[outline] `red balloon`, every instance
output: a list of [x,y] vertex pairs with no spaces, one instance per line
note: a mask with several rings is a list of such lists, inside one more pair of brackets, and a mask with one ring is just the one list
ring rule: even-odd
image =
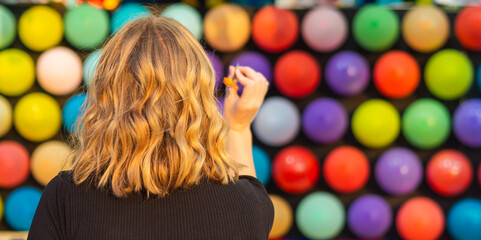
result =
[[252,36],[255,43],[264,50],[271,52],[279,52],[290,48],[297,40],[299,33],[299,25],[298,20],[295,14],[288,10],[277,8],[273,6],[267,6],[259,10],[253,18],[252,27]]
[[420,70],[416,59],[407,53],[402,51],[390,51],[379,58],[374,67],[373,74],[374,83],[379,92],[385,96],[391,98],[402,98],[411,94],[418,86],[420,79]]
[[24,182],[28,177],[30,172],[29,155],[28,151],[24,147],[18,143],[13,141],[4,141],[0,143],[0,188],[12,188],[17,186]]
[[368,160],[364,153],[360,150],[354,147],[348,146],[342,146],[335,149],[326,157],[323,168],[324,168],[324,176],[327,183],[331,188],[339,192],[346,193],[357,191],[365,185],[369,177],[370,172],[370,168]]
[[278,90],[285,95],[292,98],[301,98],[313,93],[321,81],[321,70],[315,58],[303,51],[292,51],[285,54],[279,58],[275,65],[274,74],[274,81]]
[[297,146],[288,147],[279,152],[273,161],[272,172],[274,181],[280,189],[288,193],[296,194],[303,193],[312,188],[317,182],[319,178],[320,170],[319,162],[313,153],[309,150],[303,147]]
[[465,8],[459,12],[456,18],[454,28],[456,37],[463,46],[471,50],[477,51],[481,50],[481,6],[471,6]]
[[435,154],[428,163],[426,170],[426,177],[429,186],[437,193],[444,196],[454,196],[462,193],[468,188],[472,180],[473,170],[469,159],[461,152],[454,150],[444,150]]
[[396,227],[398,232],[402,239],[418,240],[431,240],[438,239],[443,232],[445,221],[443,212],[440,206],[434,201],[425,197],[416,197],[409,200],[402,205],[397,214],[396,221]]

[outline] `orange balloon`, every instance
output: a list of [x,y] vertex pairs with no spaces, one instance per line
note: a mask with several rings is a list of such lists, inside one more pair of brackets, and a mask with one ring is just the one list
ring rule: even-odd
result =
[[461,152],[454,150],[442,150],[434,155],[430,160],[426,168],[426,177],[428,184],[434,191],[443,196],[454,196],[463,193],[469,186],[473,177],[473,171],[470,160]]
[[398,51],[391,51],[381,56],[374,66],[373,75],[374,84],[380,93],[385,96],[391,98],[403,98],[409,96],[418,87],[420,79],[420,70],[416,59],[407,53],[402,51],[396,50]]
[[291,228],[293,219],[293,215],[292,210],[288,202],[283,198],[277,195],[272,195],[271,193],[270,197],[274,207],[274,221],[269,235],[269,239],[274,238],[278,238],[284,236]]
[[399,210],[396,219],[396,227],[399,234],[403,239],[412,240],[425,240],[438,239],[441,234],[442,234],[445,222],[443,212],[440,206],[434,201],[425,197],[415,197],[404,203]]
[[465,47],[471,50],[480,51],[481,49],[481,6],[471,6],[465,8],[459,12],[456,18],[454,28],[455,34],[460,43]]
[[324,162],[324,176],[328,185],[335,190],[342,193],[350,193],[358,190],[364,186],[369,178],[370,170],[368,159],[362,151],[354,147],[348,146],[341,146],[329,153]]
[[277,8],[273,6],[266,6],[256,13],[253,19],[252,28],[253,41],[261,48],[270,52],[279,52],[290,48],[297,40],[299,33],[299,25],[298,20],[295,14],[288,10]]
[[423,5],[414,7],[409,11],[406,14],[403,19],[402,26],[402,34],[404,39],[409,46],[415,50],[421,52],[431,52],[436,50],[443,46],[449,37],[450,27],[448,18],[442,10],[434,6]]
[[245,10],[238,5],[230,4],[223,4],[211,10],[205,15],[204,24],[204,34],[207,41],[214,49],[226,52],[237,50],[246,44],[249,38],[251,29],[251,25],[249,16]]
[[32,154],[31,159],[31,171],[33,176],[38,182],[44,186],[46,186],[50,180],[56,176],[59,172],[59,171],[68,169],[70,167],[68,165],[64,165],[64,168],[62,168],[64,162],[68,160],[69,155],[71,152],[71,148],[63,142],[54,140],[43,143],[36,148]]
[[28,177],[30,172],[29,169],[29,154],[25,147],[18,143],[13,141],[2,141],[0,144],[0,188],[12,188],[17,186],[24,182]]

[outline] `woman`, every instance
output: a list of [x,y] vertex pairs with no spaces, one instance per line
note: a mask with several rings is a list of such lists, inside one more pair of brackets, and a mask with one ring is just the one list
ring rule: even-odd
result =
[[88,96],[85,111],[80,120],[80,125],[71,162],[72,170],[59,173],[45,188],[31,226],[28,239],[236,239],[267,239],[273,220],[273,206],[264,187],[255,177],[252,153],[252,137],[250,125],[267,92],[268,83],[262,75],[246,67],[230,68],[230,77],[235,76],[244,87],[243,95],[239,96],[233,88],[228,88],[224,108],[224,117],[218,112],[214,91],[214,71],[202,47],[186,28],[174,20],[150,16],[129,23],[109,40],[104,47]]

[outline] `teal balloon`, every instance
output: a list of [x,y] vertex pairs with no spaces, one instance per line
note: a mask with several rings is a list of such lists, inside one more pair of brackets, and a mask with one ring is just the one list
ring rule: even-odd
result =
[[295,217],[297,226],[303,235],[311,239],[324,239],[336,237],[343,229],[345,222],[345,210],[343,205],[337,197],[330,193],[326,192],[315,192],[308,195],[303,199],[302,199],[297,208]]
[[451,120],[450,113],[444,105],[438,101],[430,98],[426,98],[415,101],[407,107],[402,116],[402,127],[403,135],[410,144],[421,149],[432,149],[437,147],[444,143],[449,136],[451,129]]
[[447,217],[447,228],[450,235],[453,239],[458,240],[477,240],[481,239],[481,201],[477,199],[471,198],[466,198],[454,204],[449,211]]
[[16,23],[15,18],[13,14],[9,9],[2,5],[0,5],[0,49],[1,49],[5,48],[11,45],[15,39],[16,35]]
[[32,222],[38,205],[42,194],[40,190],[35,187],[26,186],[17,188],[8,195],[5,201],[4,210],[5,208],[5,221],[13,230],[18,231],[28,231]]
[[128,23],[139,18],[146,17],[150,15],[150,14],[149,10],[142,5],[141,4],[133,3],[126,3],[119,7],[113,14],[111,20],[111,32],[115,34],[116,33],[124,26]]
[[84,59],[83,68],[83,80],[87,87],[90,87],[94,75],[99,61],[101,56],[101,51],[102,50],[98,49],[89,54],[85,60]]
[[63,108],[62,113],[62,119],[63,125],[68,132],[73,134],[76,130],[77,122],[79,118],[83,112],[81,108],[86,99],[86,95],[85,93],[81,93],[73,96],[69,99],[68,99]]
[[109,33],[109,18],[108,14],[105,10],[93,7],[86,3],[84,3],[77,7],[73,7],[68,10],[64,16],[65,32],[65,37],[68,42],[75,47],[81,49],[91,49],[100,46],[106,39]]
[[271,161],[268,154],[262,149],[261,148],[257,146],[253,146],[253,156],[255,168],[257,179],[261,181],[263,185],[266,185],[269,181],[271,177]]
[[170,7],[165,8],[161,14],[161,16],[171,18],[181,23],[185,27],[193,34],[196,39],[200,39],[203,34],[203,23],[201,15],[197,10],[183,3],[179,3],[168,6]]

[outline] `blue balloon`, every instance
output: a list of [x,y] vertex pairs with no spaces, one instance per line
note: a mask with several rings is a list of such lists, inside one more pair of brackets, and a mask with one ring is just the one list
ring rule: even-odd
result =
[[261,181],[263,185],[265,185],[269,182],[271,175],[271,162],[269,156],[264,150],[257,146],[253,146],[253,154],[255,169],[257,177],[257,179]]
[[95,51],[94,51],[88,55],[83,64],[83,77],[84,83],[88,86],[86,87],[90,87],[91,83],[97,67],[99,61],[101,56],[101,50],[99,49]]
[[121,5],[119,9],[112,14],[111,23],[111,32],[115,34],[116,33],[125,25],[131,21],[135,20],[142,17],[146,17],[150,15],[150,14],[149,10],[142,5],[141,4],[133,3],[128,3]]
[[75,129],[77,120],[81,114],[81,107],[83,103],[84,103],[86,99],[86,95],[85,93],[81,93],[73,96],[69,99],[68,99],[63,108],[62,115],[62,119],[63,125],[67,130],[69,133],[73,133]]
[[449,233],[454,239],[463,240],[477,240],[481,239],[481,201],[477,199],[472,198],[468,198],[460,201],[454,204],[449,211],[447,218],[447,228]]
[[32,187],[20,187],[11,192],[6,199],[5,204],[5,219],[8,225],[13,229],[17,231],[28,231],[32,222],[35,212],[41,197],[42,193],[39,189]]
[[476,75],[476,79],[479,90],[481,91],[481,64],[480,64],[477,69]]
[[165,17],[174,19],[180,23],[190,31],[196,39],[201,39],[203,32],[203,23],[201,14],[194,8],[186,4],[182,3],[177,3],[171,5],[164,9],[161,15]]

